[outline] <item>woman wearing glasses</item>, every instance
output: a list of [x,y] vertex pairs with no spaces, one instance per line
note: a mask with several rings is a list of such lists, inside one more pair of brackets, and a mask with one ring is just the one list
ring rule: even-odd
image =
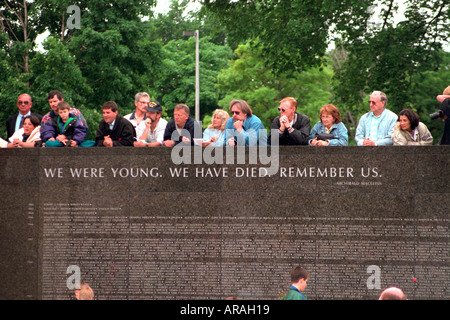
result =
[[312,146],[348,146],[348,133],[347,129],[343,123],[342,123],[339,110],[332,104],[327,104],[321,108],[320,113],[320,121],[316,123],[311,131],[309,138],[309,144]]

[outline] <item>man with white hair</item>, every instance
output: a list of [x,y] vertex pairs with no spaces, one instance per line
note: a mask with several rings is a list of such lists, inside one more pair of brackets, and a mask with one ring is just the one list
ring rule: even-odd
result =
[[393,145],[392,136],[394,132],[394,128],[397,121],[398,117],[395,113],[387,109],[386,110],[387,99],[387,95],[380,91],[374,91],[370,96],[369,103],[370,111],[362,116],[358,124],[355,137],[358,146],[386,146]]

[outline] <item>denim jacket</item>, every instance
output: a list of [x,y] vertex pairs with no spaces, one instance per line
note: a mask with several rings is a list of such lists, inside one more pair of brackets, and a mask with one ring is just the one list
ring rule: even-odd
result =
[[[333,125],[330,132],[332,134],[337,138],[333,139],[330,139],[329,142],[328,146],[347,146],[348,144],[348,132],[346,126],[341,122],[333,124]],[[314,139],[316,135],[316,133],[326,133],[325,129],[325,125],[321,122],[319,120],[314,126],[311,131],[309,138],[309,143],[310,145],[310,141]]]
[[[382,146],[392,145],[393,143],[392,138],[391,138],[394,132],[394,127],[398,119],[398,116],[390,110],[385,109],[380,116],[381,117],[379,123],[377,133],[377,138],[375,141],[377,145]],[[364,139],[369,137],[370,130],[373,113],[370,111],[362,116],[358,124],[355,137],[358,146],[362,145]]]

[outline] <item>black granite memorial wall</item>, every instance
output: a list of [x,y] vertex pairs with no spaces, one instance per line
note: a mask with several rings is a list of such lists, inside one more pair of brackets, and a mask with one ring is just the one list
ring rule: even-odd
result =
[[217,149],[212,153],[205,148],[181,149],[176,153],[169,148],[103,148],[0,150],[0,188],[2,199],[0,211],[0,272],[1,276],[0,299],[74,299],[73,286],[79,281],[88,282],[94,288],[96,299],[219,299],[234,296],[240,299],[281,299],[289,285],[291,268],[300,264],[310,272],[310,278],[305,293],[308,299],[376,299],[384,288],[390,286],[402,287],[409,299],[450,299],[450,148],[442,146],[427,147],[280,147],[278,151],[265,155],[258,149]]

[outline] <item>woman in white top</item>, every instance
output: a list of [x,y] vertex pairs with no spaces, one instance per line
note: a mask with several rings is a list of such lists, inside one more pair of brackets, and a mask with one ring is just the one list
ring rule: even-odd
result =
[[10,143],[8,143],[7,148],[30,148],[35,147],[35,142],[40,140],[40,120],[35,116],[31,115],[26,117],[25,116],[23,123],[23,127],[15,132],[9,139]]
[[399,114],[398,121],[394,128],[394,133],[392,136],[393,144],[398,146],[399,145],[432,145],[433,141],[433,138],[426,125],[421,122],[419,117],[413,110],[409,109],[403,109]]
[[212,124],[208,126],[205,130],[203,134],[203,139],[202,146],[206,146],[210,145],[215,147],[224,146],[224,141],[223,137],[225,130],[225,126],[227,121],[230,117],[226,111],[219,109],[214,111],[212,118]]

